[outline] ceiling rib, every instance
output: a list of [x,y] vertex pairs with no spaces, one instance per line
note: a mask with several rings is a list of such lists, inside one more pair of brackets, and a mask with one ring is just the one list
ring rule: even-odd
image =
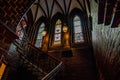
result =
[[48,3],[47,0],[45,0],[46,8],[47,6],[47,10],[48,18],[50,16],[49,13]]
[[83,6],[82,5],[79,0],[77,0],[77,1],[81,7],[84,12],[85,12],[85,10]]
[[91,15],[90,11],[88,3],[89,4],[86,0],[85,1],[85,9],[87,13],[88,17],[90,17],[90,13]]
[[67,14],[69,13],[70,8],[72,0],[70,0],[68,7]]
[[[33,22],[35,23],[37,17],[38,9],[39,5],[38,4],[35,12],[35,17]],[[41,0],[39,0],[38,1],[37,5],[40,1]]]
[[53,0],[52,7],[50,11],[50,18],[51,18],[53,10],[53,8],[55,1]]
[[65,0],[63,0],[64,2],[65,14],[67,13],[66,10],[66,4]]
[[61,6],[58,2],[59,1],[55,0],[56,3],[60,8],[63,14],[65,14],[64,11]]
[[46,17],[47,17],[47,15],[42,7],[39,3],[35,3],[35,5],[38,5]]
[[[83,9],[86,13],[87,12],[86,7],[85,0],[83,0],[83,5],[84,3]],[[88,3],[87,4],[88,6]],[[81,5],[82,5],[82,4],[81,3]]]

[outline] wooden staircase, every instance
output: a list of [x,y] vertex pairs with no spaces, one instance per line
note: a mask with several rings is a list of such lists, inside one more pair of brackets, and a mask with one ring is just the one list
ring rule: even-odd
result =
[[[17,49],[17,50],[19,54],[20,60],[19,64],[20,63],[19,67],[16,70],[16,72],[10,73],[8,76],[7,80],[50,80],[55,78],[55,77],[59,72],[61,70],[62,62],[58,60],[53,57],[49,56],[49,55],[44,53],[39,49],[30,44],[25,45],[27,44],[23,45],[24,46],[26,47],[23,48],[19,45]],[[17,44],[19,43],[14,43]]]

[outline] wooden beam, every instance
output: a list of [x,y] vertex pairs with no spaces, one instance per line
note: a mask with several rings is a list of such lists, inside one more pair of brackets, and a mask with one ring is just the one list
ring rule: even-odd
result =
[[114,12],[113,11],[114,7],[116,3],[115,4],[116,0],[113,1],[109,0],[107,1],[106,10],[105,19],[104,23],[105,25],[109,25],[112,19],[112,16]]
[[104,18],[105,14],[104,16],[105,12],[105,4],[106,0],[103,1],[99,0],[98,3],[98,24],[102,24],[104,22]]
[[116,27],[120,27],[118,26],[120,23],[120,2],[116,2],[116,6],[114,8],[113,14],[112,18],[111,25],[112,28]]

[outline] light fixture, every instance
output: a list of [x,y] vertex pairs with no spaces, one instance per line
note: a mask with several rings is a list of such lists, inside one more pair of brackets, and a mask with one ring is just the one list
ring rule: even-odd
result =
[[63,32],[67,32],[68,29],[67,25],[64,25],[63,28]]
[[47,30],[43,30],[42,33],[43,36],[45,36],[47,32],[45,31]]

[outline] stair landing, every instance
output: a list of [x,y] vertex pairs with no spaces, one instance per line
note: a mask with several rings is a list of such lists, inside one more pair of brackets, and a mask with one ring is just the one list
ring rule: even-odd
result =
[[[63,68],[60,74],[60,75],[57,76],[56,80],[97,80],[97,71],[95,65],[93,54],[91,49],[72,49],[72,56],[66,56],[61,57],[61,59],[63,62]],[[71,53],[69,54],[71,55]]]

